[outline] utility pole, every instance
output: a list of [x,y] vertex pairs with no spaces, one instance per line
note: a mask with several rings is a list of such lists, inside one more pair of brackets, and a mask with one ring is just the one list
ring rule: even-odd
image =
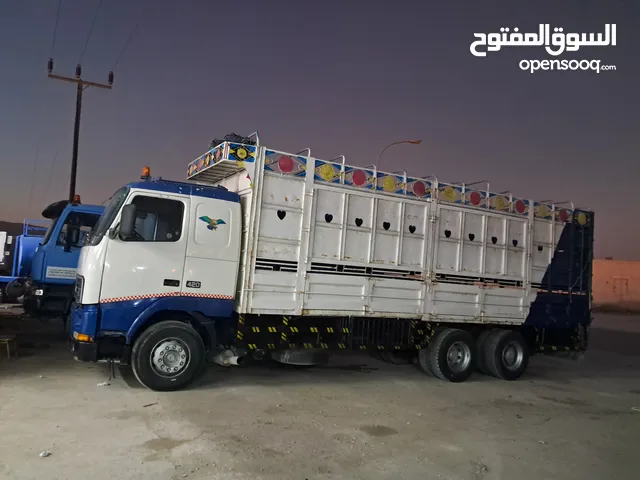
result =
[[73,202],[75,196],[78,153],[79,137],[80,121],[82,105],[83,92],[85,88],[94,87],[111,90],[114,76],[113,71],[109,72],[108,79],[108,84],[103,84],[86,81],[81,78],[81,65],[76,66],[75,78],[61,76],[52,73],[53,69],[53,59],[50,58],[48,62],[48,77],[77,84],[76,105],[74,127],[73,146],[70,181],[69,192],[69,202]]

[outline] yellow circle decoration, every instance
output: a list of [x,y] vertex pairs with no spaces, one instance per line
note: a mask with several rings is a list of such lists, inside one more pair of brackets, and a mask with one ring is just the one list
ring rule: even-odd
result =
[[587,217],[585,213],[581,212],[580,214],[579,212],[577,219],[579,224],[581,225],[585,225],[587,222]]
[[387,192],[395,192],[396,188],[396,182],[394,178],[390,176],[385,176],[383,182],[383,190]]
[[449,186],[448,186],[443,189],[443,198],[447,201],[453,202],[455,199],[455,191],[453,187]]
[[334,179],[335,175],[335,170],[333,166],[329,164],[325,164],[321,166],[319,170],[319,174],[325,181],[329,181]]
[[549,212],[550,214],[548,207],[545,205],[539,205],[538,210],[539,216],[544,217],[545,217],[549,216]]
[[236,151],[236,156],[242,160],[243,160],[247,158],[248,154],[247,150],[243,148],[238,148]]

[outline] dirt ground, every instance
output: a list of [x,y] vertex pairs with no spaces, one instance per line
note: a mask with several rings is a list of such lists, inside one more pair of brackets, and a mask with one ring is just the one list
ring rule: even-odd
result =
[[198,385],[188,391],[160,394],[139,387],[129,374],[98,386],[109,379],[106,366],[81,364],[72,360],[63,341],[52,336],[41,324],[0,316],[0,333],[19,331],[20,357],[9,360],[0,357],[0,478],[15,479],[284,479],[519,479],[637,479],[640,466],[640,317],[599,314],[592,330],[592,348],[581,361],[536,356],[526,376],[516,382],[503,382],[476,374],[464,384],[450,384],[427,377],[412,366],[391,366],[364,355],[336,356],[328,367],[305,370],[272,366],[233,368],[211,367]]

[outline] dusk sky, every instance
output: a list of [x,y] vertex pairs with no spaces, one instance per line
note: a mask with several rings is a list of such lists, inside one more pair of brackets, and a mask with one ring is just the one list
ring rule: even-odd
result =
[[[638,152],[640,148],[640,2],[612,1],[380,1],[351,0],[314,2],[267,0],[239,1],[103,0],[82,64],[84,79],[105,82],[135,23],[142,20],[116,68],[113,90],[85,90],[81,128],[77,189],[84,203],[102,203],[121,185],[139,177],[141,166],[150,165],[152,174],[183,181],[188,162],[205,151],[212,138],[259,131],[263,145],[293,153],[310,146],[313,156],[329,159],[344,153],[350,165],[373,164],[382,148],[393,140],[423,139],[421,146],[401,145],[388,149],[380,167],[420,175],[434,174],[446,182],[490,180],[493,191],[509,190],[518,196],[540,200],[567,200],[596,211],[596,256],[640,260],[640,208]],[[75,103],[75,85],[46,78],[46,63],[53,55],[56,74],[73,76],[100,0],[63,0],[55,44],[51,53],[58,0],[0,0],[0,220],[20,221],[25,217],[38,218],[45,204],[67,197]],[[468,50],[476,32],[497,33],[501,27],[519,27],[521,32],[537,32],[540,22],[575,33],[604,32],[605,23],[617,23],[617,47],[587,47],[552,58],[543,47],[507,47],[477,58]],[[599,59],[603,65],[616,65],[616,72],[541,71],[531,74],[517,67],[521,59]]]

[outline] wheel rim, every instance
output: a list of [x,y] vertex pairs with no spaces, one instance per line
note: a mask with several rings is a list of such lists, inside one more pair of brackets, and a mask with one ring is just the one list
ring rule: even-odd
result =
[[150,357],[151,365],[156,373],[164,377],[174,377],[181,374],[188,366],[190,361],[190,352],[189,348],[182,340],[175,338],[167,338],[157,343],[151,351]]
[[447,351],[447,363],[450,370],[457,373],[465,371],[469,366],[471,362],[471,349],[465,342],[457,341],[451,345]]
[[524,359],[524,349],[522,345],[518,342],[511,341],[505,345],[505,348],[503,349],[502,360],[504,365],[508,370],[512,371],[516,371],[522,366]]

